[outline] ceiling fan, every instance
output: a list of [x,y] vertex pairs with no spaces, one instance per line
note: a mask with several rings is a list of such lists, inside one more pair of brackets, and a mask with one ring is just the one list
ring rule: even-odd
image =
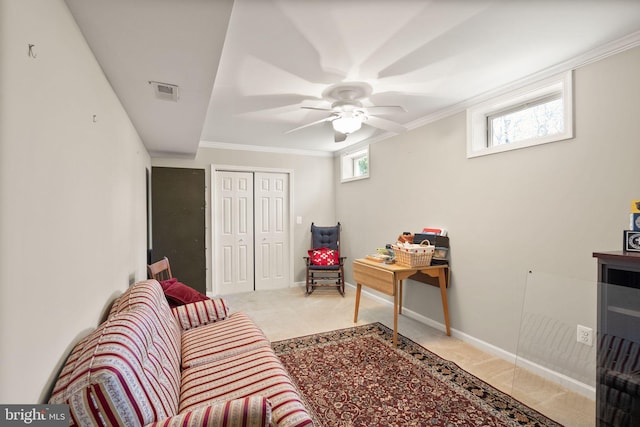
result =
[[372,92],[372,88],[369,84],[362,82],[347,82],[330,86],[323,93],[323,98],[332,101],[331,108],[309,107],[303,106],[302,109],[317,110],[331,112],[328,117],[303,125],[285,132],[288,133],[329,121],[333,126],[335,143],[345,141],[348,135],[360,129],[363,123],[373,127],[396,133],[404,132],[407,128],[397,123],[377,116],[407,111],[402,106],[364,106],[360,100],[368,97]]

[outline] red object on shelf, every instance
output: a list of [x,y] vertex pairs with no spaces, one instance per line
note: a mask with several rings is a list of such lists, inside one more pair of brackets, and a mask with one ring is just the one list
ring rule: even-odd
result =
[[431,233],[440,235],[442,233],[442,229],[436,228],[423,228],[422,232],[425,233]]

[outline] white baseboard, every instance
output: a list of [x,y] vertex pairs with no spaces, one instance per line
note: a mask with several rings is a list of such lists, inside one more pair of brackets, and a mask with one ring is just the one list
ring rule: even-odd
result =
[[[516,355],[503,349],[452,328],[451,331],[452,336],[470,344],[479,349],[496,356],[527,370],[541,377],[582,395],[595,401],[595,387],[591,386],[568,376]],[[415,320],[420,321],[416,317]],[[442,329],[444,332],[444,324]]]
[[[595,400],[595,387],[589,385],[581,382],[561,373],[552,370],[536,363],[517,356],[510,352],[453,328],[451,328],[451,336],[460,340],[468,343],[485,352],[517,365],[541,377],[553,382],[593,400]],[[445,332],[446,328],[444,324],[411,310],[403,307],[403,315],[440,331]],[[363,288],[362,293],[368,297],[388,306],[393,307],[393,302],[376,294],[370,292]],[[349,287],[355,290],[356,286],[349,283],[344,283]]]
[[297,287],[302,287],[300,288],[306,287],[306,282],[299,281],[301,282],[295,282],[291,285],[288,287],[292,288]]

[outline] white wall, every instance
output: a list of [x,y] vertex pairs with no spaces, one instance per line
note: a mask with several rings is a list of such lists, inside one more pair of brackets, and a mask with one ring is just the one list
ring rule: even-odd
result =
[[[455,330],[510,352],[516,353],[523,302],[546,315],[550,312],[560,318],[571,329],[568,340],[575,343],[575,324],[596,327],[596,263],[592,251],[621,250],[622,232],[627,226],[631,200],[640,196],[638,161],[640,157],[640,47],[575,70],[574,84],[576,137],[572,140],[471,159],[465,156],[466,133],[464,112],[370,146],[371,179],[336,185],[337,216],[344,224],[343,244],[350,259],[363,257],[386,243],[391,243],[403,231],[419,231],[425,226],[442,226],[450,231],[452,278],[449,299],[451,325]],[[418,314],[443,323],[439,292],[436,288],[414,284],[406,287],[406,306]],[[594,354],[594,350],[581,348],[583,352]],[[527,283],[534,292],[525,293]],[[353,283],[350,269],[346,279]]]
[[[75,341],[97,325],[110,301],[132,282],[145,278],[146,250],[145,169],[150,167],[149,156],[62,0],[0,0],[0,288],[0,403],[32,403],[46,399],[50,381]],[[34,44],[35,59],[28,56],[28,44]]]
[[[332,157],[220,149],[216,148],[199,148],[195,159],[179,159],[157,158],[152,159],[153,166],[194,168],[206,169],[207,188],[206,201],[207,201],[206,222],[207,230],[211,230],[210,172],[212,164],[233,166],[292,170],[294,179],[292,185],[293,211],[291,215],[294,220],[294,260],[294,281],[305,281],[305,265],[302,257],[306,255],[310,245],[310,226],[313,221],[318,225],[331,225],[336,223],[335,208],[335,196],[333,190],[334,174]],[[211,232],[206,235],[207,257],[207,290],[212,291],[211,274],[211,258],[209,248],[211,248]],[[302,224],[295,224],[296,216],[302,216]]]

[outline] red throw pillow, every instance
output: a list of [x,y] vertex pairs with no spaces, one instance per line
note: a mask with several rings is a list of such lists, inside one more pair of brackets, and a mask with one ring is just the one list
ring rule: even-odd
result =
[[309,256],[311,260],[311,265],[319,265],[326,266],[339,265],[339,252],[328,248],[318,248],[316,249],[312,249],[308,251]]
[[184,284],[174,278],[160,282],[166,297],[170,305],[173,307],[199,301],[209,300],[207,296]]
[[163,280],[159,281],[163,289],[164,290],[177,282],[177,279],[175,278],[170,278],[172,279]]

